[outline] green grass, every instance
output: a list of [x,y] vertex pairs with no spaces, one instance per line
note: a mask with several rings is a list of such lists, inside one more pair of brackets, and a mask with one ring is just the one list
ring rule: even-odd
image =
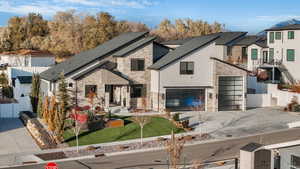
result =
[[[130,117],[124,117],[123,120],[124,118],[126,124],[124,127],[112,128],[107,128],[91,132],[84,132],[80,134],[79,139],[79,145],[84,145],[102,143],[118,141],[141,138],[140,137],[140,129],[139,125],[133,122],[132,122]],[[145,126],[143,131],[144,133],[144,138],[149,137],[157,136],[166,135],[170,134],[172,130],[176,133],[184,132],[184,130],[182,129],[177,128],[168,120],[163,118],[157,117],[152,117],[150,123],[149,123]],[[64,138],[69,145],[72,146],[76,146],[76,140],[72,131],[73,130],[67,130],[64,134]]]

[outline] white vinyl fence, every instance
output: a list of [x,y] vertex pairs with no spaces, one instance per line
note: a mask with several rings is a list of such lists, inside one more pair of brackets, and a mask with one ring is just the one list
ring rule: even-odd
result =
[[31,105],[29,96],[24,97],[20,98],[19,98],[17,103],[12,103],[0,104],[0,118],[18,118],[21,111],[32,111],[32,107]]
[[298,93],[291,92],[279,90],[277,89],[277,85],[269,84],[268,87],[268,93],[264,94],[247,94],[247,107],[263,107],[276,106],[280,106],[284,107],[288,105],[291,101],[294,97],[295,98],[300,102],[300,94]]
[[0,118],[18,118],[19,116],[20,109],[19,108],[19,103],[10,103],[6,104],[0,104]]

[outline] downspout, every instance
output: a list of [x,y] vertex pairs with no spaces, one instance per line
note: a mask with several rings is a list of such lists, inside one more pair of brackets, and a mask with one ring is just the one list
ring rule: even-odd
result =
[[159,73],[158,76],[158,112],[160,109],[160,96],[159,98],[160,90],[160,71],[157,73]]

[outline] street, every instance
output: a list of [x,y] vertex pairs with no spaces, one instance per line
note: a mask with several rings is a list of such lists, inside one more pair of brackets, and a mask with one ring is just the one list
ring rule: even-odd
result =
[[[227,140],[211,142],[203,144],[194,145],[185,147],[182,157],[186,157],[186,162],[199,161],[214,161],[238,157],[239,155],[239,149],[243,146],[251,142],[261,142],[266,145],[299,139],[300,137],[300,129],[299,128],[295,129],[291,129],[283,131],[276,132],[253,136],[238,138]],[[156,168],[154,169],[166,168],[167,153],[162,150],[157,151],[146,152],[113,156],[107,157],[99,157],[99,158],[77,161],[70,161],[66,162],[58,163],[60,169],[82,169],[86,168],[99,169],[143,169]],[[30,166],[14,167],[16,169],[39,169],[44,167],[44,163],[43,165],[34,165]]]

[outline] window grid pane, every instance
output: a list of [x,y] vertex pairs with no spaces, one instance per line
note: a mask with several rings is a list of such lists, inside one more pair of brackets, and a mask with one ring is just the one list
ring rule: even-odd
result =
[[294,61],[295,59],[295,53],[294,49],[287,49],[287,61]]

